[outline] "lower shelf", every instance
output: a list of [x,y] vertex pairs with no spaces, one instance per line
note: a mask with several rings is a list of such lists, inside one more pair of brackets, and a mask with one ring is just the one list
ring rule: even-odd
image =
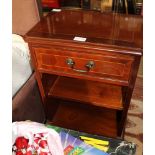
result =
[[58,97],[69,100],[83,102],[91,104],[96,106],[110,108],[114,109],[121,110],[123,109],[122,98],[122,91],[120,86],[109,85],[104,83],[97,82],[79,79],[72,78],[66,77],[59,77],[55,80],[54,84],[52,83],[51,87],[49,90],[48,95],[54,97]]
[[60,104],[58,109],[52,121],[53,123],[53,125],[55,125],[66,128],[84,132],[111,137],[117,137],[117,127],[116,110],[112,110],[108,109],[95,107],[82,104],[75,103],[66,101],[64,104],[64,102]]

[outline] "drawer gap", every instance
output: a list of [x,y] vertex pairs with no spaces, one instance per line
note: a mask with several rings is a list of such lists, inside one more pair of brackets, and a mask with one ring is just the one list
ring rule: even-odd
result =
[[114,109],[121,110],[123,109],[122,98],[122,91],[121,86],[111,85],[103,83],[85,80],[73,78],[58,76],[53,85],[51,85],[51,87],[48,92],[47,91],[48,96],[61,98],[63,99],[67,99],[69,100],[82,102],[96,106],[100,107],[104,107]]

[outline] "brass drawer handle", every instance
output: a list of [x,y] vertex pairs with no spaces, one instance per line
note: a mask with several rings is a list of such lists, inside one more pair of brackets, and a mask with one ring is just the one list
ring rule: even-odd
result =
[[66,60],[67,65],[71,67],[74,71],[78,72],[83,73],[87,72],[95,66],[95,65],[94,61],[88,61],[88,63],[84,66],[88,69],[87,70],[83,70],[77,69],[74,68],[75,62],[74,63],[73,59],[69,58]]
[[95,65],[94,61],[89,61],[86,65],[86,66],[89,70],[93,68]]
[[68,58],[66,61],[67,65],[71,67],[73,67],[75,63],[73,60],[74,59]]

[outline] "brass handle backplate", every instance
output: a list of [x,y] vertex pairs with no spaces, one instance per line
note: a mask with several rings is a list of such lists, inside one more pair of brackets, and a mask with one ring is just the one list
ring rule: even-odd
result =
[[71,67],[73,67],[75,63],[73,60],[74,59],[68,58],[66,61],[67,65]]
[[89,70],[93,68],[95,65],[94,61],[89,61],[86,65],[86,66]]

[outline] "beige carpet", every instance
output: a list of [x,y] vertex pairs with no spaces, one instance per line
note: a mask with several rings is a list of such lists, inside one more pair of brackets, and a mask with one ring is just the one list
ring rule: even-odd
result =
[[136,81],[136,83],[132,98],[132,99],[128,113],[127,123],[126,125],[125,136],[125,140],[133,142],[137,145],[137,148],[136,155],[142,155],[143,149],[143,79],[142,77],[138,77]]

